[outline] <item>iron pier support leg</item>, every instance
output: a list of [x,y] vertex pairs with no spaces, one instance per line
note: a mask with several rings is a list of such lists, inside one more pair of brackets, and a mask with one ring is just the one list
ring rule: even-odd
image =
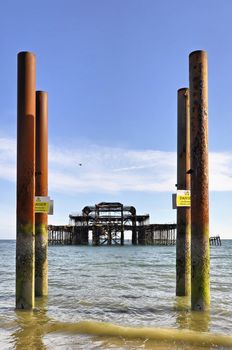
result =
[[35,262],[34,258],[35,244],[35,234],[34,227],[35,223],[34,208],[35,186],[35,105],[36,67],[36,62],[35,55],[29,52],[20,52],[18,55],[18,67],[17,98],[17,219],[16,217],[17,227],[16,254],[16,309],[32,309],[34,306],[34,268]]
[[207,310],[210,305],[210,257],[209,234],[209,214],[208,191],[208,78],[207,55],[206,51],[193,51],[189,57],[190,89],[190,115],[191,161],[191,254],[191,271],[192,275],[191,286],[191,304],[193,310]]
[[136,224],[136,220],[133,220],[132,223],[132,245],[137,245],[137,231]]
[[[188,296],[191,292],[191,256],[190,252],[191,246],[191,215],[190,208],[186,207],[177,207],[177,229],[176,252],[176,296]],[[190,168],[190,123],[189,100],[189,91],[186,87],[178,90],[178,128],[177,132],[178,136],[177,149],[177,190],[190,190],[190,175],[186,173]]]
[[[36,178],[36,191],[35,189],[36,196],[48,196],[48,96],[46,92],[38,91],[36,93]],[[48,236],[47,227],[48,219],[46,213],[36,213],[35,216],[35,297],[46,296],[48,293]]]

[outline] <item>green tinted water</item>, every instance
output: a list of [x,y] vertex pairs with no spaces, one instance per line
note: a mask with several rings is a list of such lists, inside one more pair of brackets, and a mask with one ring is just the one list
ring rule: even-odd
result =
[[138,349],[227,349],[232,348],[232,307],[231,303],[232,295],[232,271],[230,266],[232,254],[232,241],[223,241],[222,247],[211,247],[211,311],[207,313],[191,312],[188,298],[175,298],[175,247],[135,247],[131,246],[117,247],[99,247],[57,246],[49,247],[49,295],[47,299],[37,299],[34,312],[15,311],[15,242],[0,240],[0,349]]

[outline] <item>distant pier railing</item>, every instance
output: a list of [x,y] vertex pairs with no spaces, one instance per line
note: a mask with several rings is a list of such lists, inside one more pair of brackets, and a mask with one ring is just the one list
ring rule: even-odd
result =
[[[92,232],[92,238],[91,245],[102,245],[121,244],[121,236],[120,238],[116,236],[112,235],[112,231],[108,231],[101,227],[96,230],[95,228],[86,226],[60,225],[48,225],[48,241],[49,245],[86,245],[90,244],[89,233]],[[148,225],[136,226],[136,245],[155,245],[168,246],[176,244],[176,224],[152,224]],[[219,235],[214,237],[210,237],[210,246],[221,246],[221,240]],[[132,231],[132,226],[128,225],[124,226],[125,231]],[[124,245],[124,237],[122,242]]]
[[216,236],[214,237],[210,237],[210,246],[221,246],[221,241],[220,236]]
[[66,226],[61,225],[57,226],[53,225],[49,225],[48,228],[48,244],[51,245],[71,245],[73,241],[73,226],[65,225]]
[[96,245],[124,245],[124,233],[132,231],[136,238],[133,244],[136,245],[175,245],[176,241],[176,224],[154,224],[134,226],[132,225],[125,225],[119,229],[115,227],[117,225],[113,225],[101,225],[85,226],[61,225],[57,226],[53,225],[48,225],[48,241],[49,245],[87,245],[90,243],[89,236],[92,235],[91,245]]

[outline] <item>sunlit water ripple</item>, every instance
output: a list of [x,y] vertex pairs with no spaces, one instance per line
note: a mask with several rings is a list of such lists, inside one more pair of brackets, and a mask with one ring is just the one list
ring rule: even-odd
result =
[[[49,247],[49,295],[47,299],[40,299],[36,301],[36,309],[32,312],[14,311],[15,301],[15,241],[0,241],[0,349],[98,349],[202,349],[212,349],[216,348],[205,339],[203,343],[197,342],[197,336],[220,333],[228,336],[232,335],[232,271],[231,267],[232,247],[232,241],[223,241],[222,247],[211,247],[211,311],[207,313],[191,312],[188,298],[175,298],[175,247],[142,246],[106,247],[54,246]],[[120,334],[116,337],[113,326],[101,324],[105,330],[97,332],[98,322],[105,322],[126,327],[136,327],[140,330],[144,327],[149,327],[153,329],[153,335],[145,336],[141,335],[141,339],[132,336],[133,328],[125,335],[125,327],[116,331]],[[175,341],[176,333],[170,333],[174,340],[168,339],[169,330],[173,332],[178,329],[195,331],[193,341],[187,339],[188,334],[184,335],[181,343]],[[160,340],[156,333],[158,328],[167,329],[167,339]],[[222,340],[216,349],[229,349],[229,344],[225,345]],[[82,324],[83,321],[95,321],[87,323]]]

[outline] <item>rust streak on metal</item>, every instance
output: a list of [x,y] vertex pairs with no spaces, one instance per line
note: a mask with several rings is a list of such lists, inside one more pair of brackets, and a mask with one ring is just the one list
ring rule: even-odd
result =
[[[176,253],[176,296],[185,296],[190,295],[191,289],[191,256],[190,252],[191,240],[191,212],[189,207],[179,207],[177,210],[177,230]],[[189,88],[183,88],[178,90],[178,126],[177,131],[178,135],[177,150],[177,190],[190,190],[190,175],[186,173],[190,168],[190,124],[189,101]]]
[[190,83],[190,107],[191,129],[191,189],[192,193],[191,198],[191,250],[192,288],[191,301],[193,310],[208,310],[210,303],[210,275],[209,236],[209,213],[208,190],[208,76],[207,53],[204,51],[196,51],[191,53],[189,57]]
[[[36,191],[36,196],[48,196],[48,96],[47,92],[41,91],[37,91],[36,94]],[[47,250],[48,244],[47,221],[48,221],[46,213],[36,213],[35,218],[35,296],[42,296],[47,295],[48,287],[48,265]]]
[[36,74],[36,68],[35,55],[29,52],[20,52],[18,55],[18,85],[17,89],[18,93],[17,98],[17,231],[16,254],[16,309],[31,309],[34,305],[34,207],[35,185],[35,96]]

